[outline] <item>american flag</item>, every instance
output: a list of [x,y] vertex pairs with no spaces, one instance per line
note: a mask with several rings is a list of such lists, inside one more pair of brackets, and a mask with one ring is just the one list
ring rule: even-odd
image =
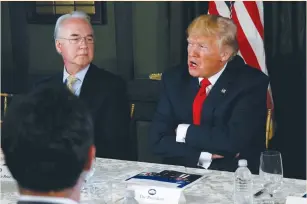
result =
[[[208,13],[214,15],[218,15],[226,17],[231,18],[237,26],[237,35],[239,46],[239,50],[238,54],[242,57],[247,64],[251,66],[260,70],[267,75],[268,75],[265,59],[264,40],[264,22],[263,1],[210,1],[209,6]],[[271,89],[270,84],[268,88],[267,101],[267,108],[272,111],[274,107],[273,102]],[[270,140],[271,138],[273,133],[270,133]],[[270,119],[270,124],[272,124],[272,120]]]

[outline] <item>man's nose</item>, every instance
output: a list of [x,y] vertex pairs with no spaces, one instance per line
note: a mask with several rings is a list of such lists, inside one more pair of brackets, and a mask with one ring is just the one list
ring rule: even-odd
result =
[[80,39],[80,47],[84,47],[82,48],[87,47],[88,47],[88,44],[85,37],[84,37]]

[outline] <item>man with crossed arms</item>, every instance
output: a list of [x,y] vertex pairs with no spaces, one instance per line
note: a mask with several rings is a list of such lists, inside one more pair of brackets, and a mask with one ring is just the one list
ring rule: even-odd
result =
[[260,152],[265,149],[266,95],[269,81],[267,76],[260,71],[245,64],[242,58],[238,55],[237,28],[231,19],[210,15],[202,15],[194,20],[187,29],[188,53],[188,60],[187,65],[177,67],[162,74],[162,91],[150,132],[149,139],[153,152],[162,157],[164,163],[170,164],[230,171],[235,171],[239,159],[248,159],[249,167],[253,173],[258,172]]

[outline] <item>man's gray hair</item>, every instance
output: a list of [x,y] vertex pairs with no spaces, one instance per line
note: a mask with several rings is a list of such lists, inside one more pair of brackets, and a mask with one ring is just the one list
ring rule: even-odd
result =
[[64,21],[68,19],[74,18],[78,18],[83,19],[87,22],[88,22],[90,26],[92,26],[90,21],[90,17],[84,12],[80,11],[74,11],[68,14],[65,14],[61,16],[58,18],[55,26],[54,35],[54,39],[56,39],[58,38],[58,34],[61,26]]

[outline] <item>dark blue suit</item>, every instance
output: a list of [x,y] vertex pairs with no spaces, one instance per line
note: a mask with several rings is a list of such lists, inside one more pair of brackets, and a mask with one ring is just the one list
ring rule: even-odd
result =
[[[266,100],[268,83],[268,77],[260,71],[245,64],[241,57],[237,56],[228,63],[224,71],[211,90],[203,105],[201,120],[200,126],[193,125],[192,105],[195,97],[199,89],[199,84],[198,79],[190,76],[187,66],[182,66],[166,71],[162,76],[162,87],[161,94],[150,132],[149,141],[154,153],[163,157],[164,163],[196,167],[200,156],[200,152],[208,152],[225,156],[225,158],[213,160],[210,167],[212,169],[231,171],[235,171],[237,167],[237,159],[244,158],[248,160],[249,168],[254,172],[258,172],[260,153],[265,147]],[[187,131],[185,143],[176,143],[176,135],[175,130],[179,124],[191,124]],[[240,153],[240,158],[235,158],[236,153]]]

